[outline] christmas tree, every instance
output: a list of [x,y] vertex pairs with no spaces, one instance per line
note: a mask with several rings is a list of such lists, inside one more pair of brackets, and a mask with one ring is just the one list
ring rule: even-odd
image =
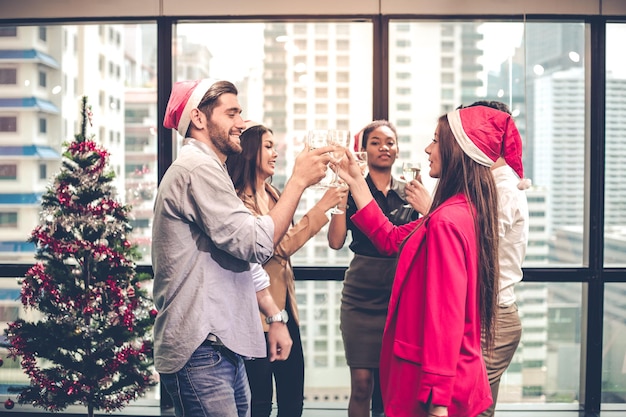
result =
[[19,391],[18,400],[20,404],[30,404],[52,411],[60,411],[73,404],[86,405],[89,417],[96,410],[112,411],[122,408],[157,382],[153,379],[151,329],[155,313],[145,287],[149,275],[137,273],[134,259],[138,259],[136,248],[129,241],[131,227],[128,221],[131,208],[116,201],[113,171],[108,168],[108,152],[93,141],[93,135],[87,138],[87,125],[91,123],[91,109],[85,96],[81,102],[81,131],[66,147],[60,171],[42,197],[42,212],[40,224],[34,229],[29,239],[37,245],[36,262],[21,281],[21,301],[25,309],[38,310],[40,318],[36,321],[17,320],[9,325],[5,332],[10,344],[10,356],[20,360],[22,368],[30,380],[30,385]]

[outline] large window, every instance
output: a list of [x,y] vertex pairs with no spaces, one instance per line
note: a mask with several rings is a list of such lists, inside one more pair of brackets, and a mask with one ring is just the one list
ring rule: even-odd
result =
[[[0,94],[0,215],[0,264],[32,264],[35,246],[25,241],[39,221],[41,197],[49,184],[47,180],[58,172],[64,142],[70,142],[79,131],[79,107],[82,95],[86,95],[93,114],[87,133],[110,152],[109,164],[116,176],[114,184],[118,198],[124,203],[131,204],[134,229],[131,237],[145,256],[140,263],[149,264],[150,228],[156,179],[156,127],[158,122],[156,95],[156,25],[152,23],[140,24],[116,24],[104,25],[115,37],[99,37],[99,25],[70,25],[1,27],[0,34],[19,33],[21,40],[3,37],[0,57],[3,68],[0,72],[3,84],[15,84],[3,88]],[[16,280],[4,278],[0,284],[0,331],[4,331],[4,324],[25,314],[19,302],[19,287]],[[6,386],[18,385],[29,382],[16,362],[7,360],[4,354],[4,366],[0,371],[0,391],[6,392]],[[158,387],[146,395],[145,401],[158,406]],[[112,74],[97,71],[99,59],[116,70]],[[126,147],[125,137],[133,138]],[[108,101],[99,100],[105,93]],[[33,43],[28,45],[25,39],[31,39]],[[135,167],[129,173],[127,166]]]
[[[524,168],[534,187],[526,191],[531,215],[529,244],[524,266],[527,278],[515,288],[523,326],[522,342],[500,386],[498,410],[564,410],[574,412],[596,406],[623,408],[626,401],[624,328],[626,193],[620,171],[626,163],[626,65],[622,57],[626,23],[606,23],[606,115],[594,110],[604,99],[591,79],[598,55],[592,34],[599,32],[597,20],[531,19],[521,21],[407,18],[395,13],[392,18],[374,15],[356,20],[340,16],[315,20],[279,18],[192,20],[140,24],[110,21],[88,24],[0,25],[0,185],[0,266],[0,325],[23,315],[15,278],[33,262],[34,247],[25,240],[38,222],[40,199],[49,179],[58,171],[63,141],[71,141],[77,130],[79,98],[87,94],[94,117],[89,130],[109,151],[118,197],[133,207],[133,238],[143,256],[138,266],[150,272],[152,210],[159,172],[171,162],[181,141],[175,133],[157,136],[162,116],[157,109],[169,94],[156,89],[163,75],[156,70],[172,65],[172,80],[207,78],[232,80],[238,88],[244,118],[262,122],[274,130],[279,156],[273,184],[282,190],[309,129],[343,128],[355,133],[373,119],[387,118],[397,126],[402,149],[395,173],[400,176],[401,159],[420,159],[427,165],[424,149],[432,136],[438,115],[482,99],[503,101],[510,107],[524,142]],[[347,240],[342,251],[329,250],[325,227],[291,258],[297,273],[297,294],[306,367],[305,407],[346,408],[350,390],[339,321],[343,270],[352,259]],[[20,367],[5,360],[0,372],[0,399],[3,385],[18,385],[27,381]],[[298,208],[296,221],[320,199],[322,191],[306,190]],[[139,401],[155,407],[160,402],[158,388]],[[590,190],[601,182],[605,199],[593,202]],[[592,177],[592,164],[602,162],[604,182]],[[601,323],[590,320],[600,304],[605,308]],[[174,38],[157,47],[157,30]],[[604,132],[591,131],[592,119],[604,123]],[[601,158],[590,158],[599,141],[604,146]],[[25,50],[21,57],[13,58],[6,50]],[[432,191],[437,183],[423,174],[426,184]],[[593,229],[600,217],[605,230]],[[599,335],[603,336],[588,342],[588,334]],[[171,47],[172,56],[158,55]]]
[[[584,170],[585,128],[585,73],[581,56],[585,46],[585,25],[581,23],[460,22],[454,23],[411,21],[392,21],[390,25],[390,91],[409,89],[421,92],[412,96],[410,120],[399,110],[408,98],[404,96],[390,96],[390,120],[395,123],[400,134],[410,138],[410,144],[403,144],[403,158],[422,160],[427,166],[427,157],[424,150],[432,138],[438,117],[461,105],[468,105],[479,100],[497,100],[508,104],[524,141],[524,174],[534,182],[528,193],[531,229],[525,266],[565,264],[583,265]],[[512,364],[501,383],[499,403],[515,402],[578,402],[579,369],[559,362],[563,353],[578,364],[580,356],[581,302],[581,284],[565,286],[528,283],[517,287],[516,291],[524,330],[522,343]],[[409,53],[395,39],[415,39],[414,46]],[[424,172],[423,180],[432,189],[437,183]],[[396,57],[410,54],[412,58],[400,63]],[[578,240],[567,239],[570,233],[577,233]],[[573,50],[579,59],[569,59]],[[441,65],[424,65],[424,60]],[[411,78],[399,76],[411,72]],[[421,38],[433,41],[418,43]]]

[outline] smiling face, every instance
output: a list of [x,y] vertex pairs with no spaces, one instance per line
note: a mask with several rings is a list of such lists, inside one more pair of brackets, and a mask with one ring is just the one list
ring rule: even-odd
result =
[[434,137],[429,145],[425,148],[425,152],[428,154],[428,158],[430,165],[429,176],[433,178],[440,178],[441,174],[441,160],[439,148],[439,127],[435,132]]
[[217,154],[225,158],[229,155],[240,153],[242,150],[239,137],[242,130],[246,127],[241,115],[241,109],[236,95],[228,93],[220,96],[218,104],[214,107],[211,115],[207,122],[207,130],[208,138]]
[[257,169],[257,175],[264,180],[274,175],[275,170],[276,160],[278,155],[275,148],[274,138],[272,132],[265,132],[262,137],[261,147],[259,149],[259,155]]
[[370,132],[366,144],[365,151],[367,152],[368,164],[370,170],[390,170],[397,157],[398,149],[396,136],[392,129],[387,126],[380,126]]

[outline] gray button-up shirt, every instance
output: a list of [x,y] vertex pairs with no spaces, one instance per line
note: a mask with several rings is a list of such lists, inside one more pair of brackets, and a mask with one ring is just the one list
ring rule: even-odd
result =
[[269,216],[253,216],[237,196],[227,170],[209,146],[192,139],[187,139],[178,157],[163,176],[156,199],[152,238],[152,262],[154,270],[154,300],[158,313],[154,327],[154,351],[155,365],[158,372],[173,373],[182,368],[209,333],[215,334],[231,350],[243,356],[262,357],[266,356],[266,347],[260,320],[255,288],[249,262],[263,263],[269,259],[273,252],[274,223]]

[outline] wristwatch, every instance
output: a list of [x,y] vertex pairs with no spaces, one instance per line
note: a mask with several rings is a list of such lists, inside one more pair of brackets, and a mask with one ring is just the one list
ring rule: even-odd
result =
[[268,316],[265,320],[267,324],[270,324],[276,322],[282,322],[286,324],[289,318],[287,311],[283,309],[277,314],[272,316]]

